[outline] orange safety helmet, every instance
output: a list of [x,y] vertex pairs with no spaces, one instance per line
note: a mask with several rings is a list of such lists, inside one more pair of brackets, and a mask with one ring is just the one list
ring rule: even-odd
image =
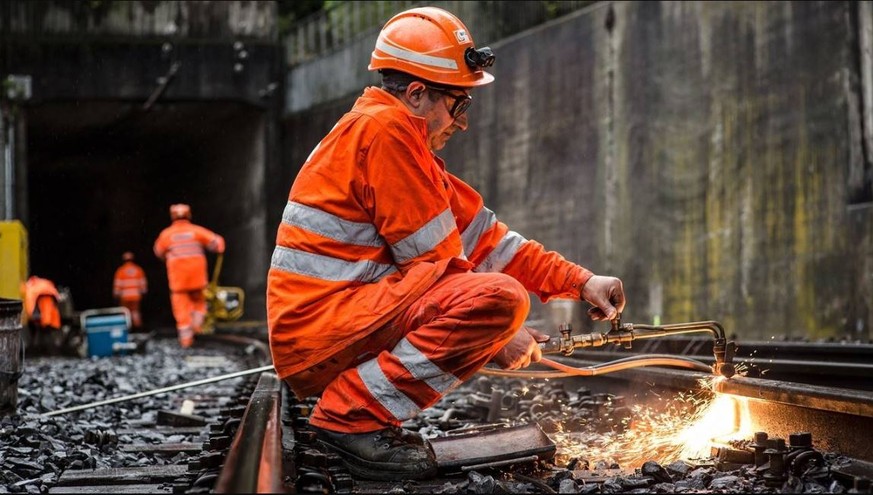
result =
[[475,49],[473,40],[466,27],[458,18],[449,12],[436,7],[421,7],[407,10],[396,15],[387,21],[380,32],[368,67],[370,71],[392,69],[419,77],[427,81],[447,86],[464,87],[480,86],[493,82],[494,76],[482,70],[494,64],[495,56],[489,47]]
[[131,251],[127,251],[122,254],[122,260],[125,261],[132,261],[134,258],[134,253],[130,252]]
[[189,205],[179,203],[181,204],[174,204],[170,206],[170,216],[172,220],[183,219],[191,219],[191,210]]

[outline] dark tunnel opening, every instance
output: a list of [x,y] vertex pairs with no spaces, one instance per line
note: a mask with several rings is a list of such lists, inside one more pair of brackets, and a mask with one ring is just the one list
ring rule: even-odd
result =
[[[149,292],[143,302],[143,316],[146,326],[173,326],[165,267],[151,250],[159,231],[169,225],[168,205],[180,202],[191,204],[193,221],[224,236],[228,244],[218,285],[242,287],[246,291],[245,320],[264,319],[264,294],[269,255],[264,217],[264,150],[265,112],[255,106],[234,102],[183,102],[158,104],[145,112],[138,103],[96,102],[47,103],[29,108],[27,118],[30,273],[54,280],[56,284],[70,288],[76,311],[114,306],[111,283],[123,251],[132,251],[148,276]],[[208,254],[210,277],[216,256]]]

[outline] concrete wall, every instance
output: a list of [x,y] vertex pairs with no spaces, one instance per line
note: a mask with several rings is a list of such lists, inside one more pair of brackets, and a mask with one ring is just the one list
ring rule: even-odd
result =
[[[478,188],[499,217],[524,236],[537,240],[597,272],[623,278],[629,301],[623,320],[641,323],[716,319],[742,338],[797,337],[870,337],[873,314],[873,243],[870,149],[865,151],[863,63],[859,34],[865,25],[858,12],[870,6],[853,2],[605,2],[492,45],[497,54],[496,83],[475,92],[470,131],[456,137],[442,154],[452,170]],[[282,198],[305,157],[360,91],[293,113],[286,120],[286,166],[281,173]],[[364,74],[369,52],[359,47],[332,57]],[[289,74],[290,93],[308,67],[303,65]],[[533,319],[550,320],[547,309],[535,304]],[[576,308],[573,320],[583,323]]]
[[[144,103],[153,95],[174,99],[214,100],[219,99],[242,100],[261,106],[281,82],[280,72],[281,54],[278,49],[275,2],[242,2],[112,1],[93,3],[67,0],[55,1],[0,2],[0,75],[19,74],[32,76],[32,103],[57,100],[122,99]],[[169,79],[162,89],[161,78]]]
[[1,2],[0,7],[0,33],[34,37],[52,36],[57,37],[101,37],[114,36],[143,38],[154,37],[167,37],[197,39],[226,39],[234,37],[269,41],[277,38],[277,7],[274,1],[245,1],[113,0],[90,1],[72,0],[28,0]]

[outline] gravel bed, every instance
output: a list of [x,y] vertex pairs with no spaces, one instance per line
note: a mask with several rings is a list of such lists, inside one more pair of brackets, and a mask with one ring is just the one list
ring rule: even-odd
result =
[[[159,410],[178,410],[179,397],[210,393],[239,384],[243,377],[50,417],[39,415],[65,408],[162,388],[242,370],[243,359],[227,355],[227,350],[204,345],[182,350],[173,339],[149,341],[145,352],[106,358],[26,358],[23,375],[18,382],[18,401],[17,414],[0,418],[0,493],[46,493],[66,470],[147,466],[186,463],[189,455],[179,454],[172,457],[156,454],[121,452],[116,445],[134,443],[172,443],[196,441],[195,436],[166,435],[145,428],[154,424]],[[115,432],[122,428],[134,428],[143,426],[144,435],[119,435]]]

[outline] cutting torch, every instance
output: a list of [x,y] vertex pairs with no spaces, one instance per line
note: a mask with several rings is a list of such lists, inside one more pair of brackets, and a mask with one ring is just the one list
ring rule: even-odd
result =
[[662,325],[647,325],[621,322],[620,313],[611,323],[611,329],[606,333],[589,333],[572,335],[572,327],[568,324],[562,324],[559,328],[561,336],[539,344],[543,354],[562,354],[569,357],[576,349],[590,347],[599,347],[609,344],[617,344],[629,349],[633,340],[656,338],[690,333],[709,332],[714,336],[713,350],[715,362],[711,369],[715,375],[723,376],[730,379],[737,372],[733,362],[736,351],[736,344],[732,341],[727,341],[723,327],[717,321],[704,321]]

